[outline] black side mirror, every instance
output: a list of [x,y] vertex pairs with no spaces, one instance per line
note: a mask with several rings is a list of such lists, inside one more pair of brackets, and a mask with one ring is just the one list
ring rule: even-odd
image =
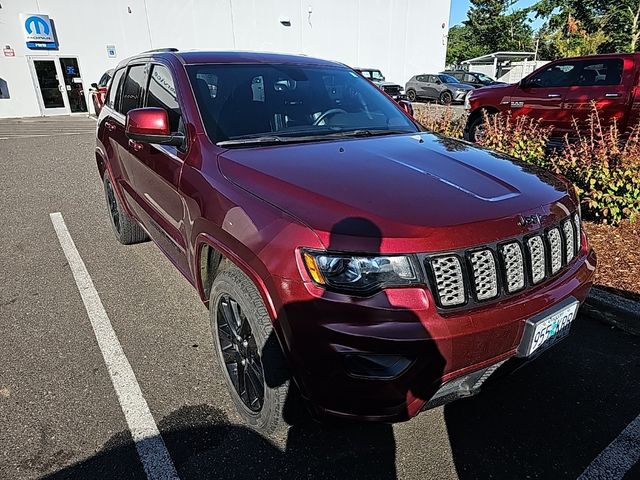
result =
[[98,89],[98,87],[97,83],[94,82],[93,84],[92,82],[90,86],[95,89]]
[[442,84],[442,81],[438,79],[434,82],[438,85]]

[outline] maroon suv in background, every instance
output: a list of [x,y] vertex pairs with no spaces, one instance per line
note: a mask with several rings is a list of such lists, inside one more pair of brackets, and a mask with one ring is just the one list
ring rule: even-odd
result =
[[473,91],[464,102],[469,115],[464,135],[470,140],[475,141],[484,119],[484,113],[508,112],[515,117],[524,115],[540,120],[543,126],[553,127],[551,134],[556,140],[574,134],[574,120],[580,128],[587,128],[594,101],[602,122],[606,126],[615,121],[622,132],[636,125],[640,119],[640,104],[638,100],[638,67],[640,63],[640,54],[611,54],[562,59],[546,64],[523,79],[517,84],[492,85]]
[[216,354],[234,402],[248,424],[268,434],[285,427],[285,407],[300,397],[314,414],[369,420],[398,421],[410,418],[422,409],[477,392],[484,380],[509,358],[531,359],[566,334],[592,283],[596,260],[583,232],[575,190],[566,180],[503,156],[423,131],[403,109],[364,78],[344,65],[302,56],[230,52],[181,52],[169,50],[148,52],[122,62],[116,69],[98,124],[96,157],[115,234],[124,245],[151,238],[199,293],[210,312]]

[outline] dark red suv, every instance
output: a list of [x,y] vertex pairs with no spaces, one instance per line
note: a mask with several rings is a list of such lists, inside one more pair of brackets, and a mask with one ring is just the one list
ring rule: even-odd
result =
[[269,434],[286,425],[288,408],[301,400],[315,415],[386,421],[402,421],[429,407],[477,392],[481,384],[506,360],[519,356],[504,366],[529,360],[565,335],[592,283],[596,259],[581,228],[578,199],[567,180],[491,152],[424,131],[402,108],[364,78],[342,64],[298,56],[229,52],[182,52],[167,50],[148,52],[122,62],[115,71],[99,121],[96,156],[116,237],[126,245],[151,238],[195,288],[209,309],[218,360],[238,410],[251,426]]

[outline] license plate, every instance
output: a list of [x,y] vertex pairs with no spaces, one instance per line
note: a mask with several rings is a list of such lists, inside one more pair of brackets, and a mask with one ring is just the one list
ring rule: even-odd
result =
[[522,357],[529,356],[555,343],[569,333],[570,326],[576,315],[579,305],[578,300],[572,300],[550,313],[545,313],[533,319],[528,320],[526,324],[523,338],[517,354]]

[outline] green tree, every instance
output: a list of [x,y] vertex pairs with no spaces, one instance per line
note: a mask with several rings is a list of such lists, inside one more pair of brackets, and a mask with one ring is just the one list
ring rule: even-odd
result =
[[464,23],[469,29],[469,33],[475,42],[482,46],[486,54],[494,51],[527,50],[532,47],[532,29],[528,19],[529,9],[512,9],[517,0],[471,0],[471,6],[468,13],[468,19]]
[[451,66],[458,65],[464,60],[476,57],[487,53],[486,49],[481,46],[478,42],[474,41],[469,29],[466,25],[455,25],[449,29],[447,49],[446,63]]
[[530,8],[537,17],[545,19],[545,24],[538,34],[541,41],[541,52],[545,53],[545,58],[553,59],[570,54],[582,55],[596,53],[631,52],[640,50],[640,0],[540,0]]

